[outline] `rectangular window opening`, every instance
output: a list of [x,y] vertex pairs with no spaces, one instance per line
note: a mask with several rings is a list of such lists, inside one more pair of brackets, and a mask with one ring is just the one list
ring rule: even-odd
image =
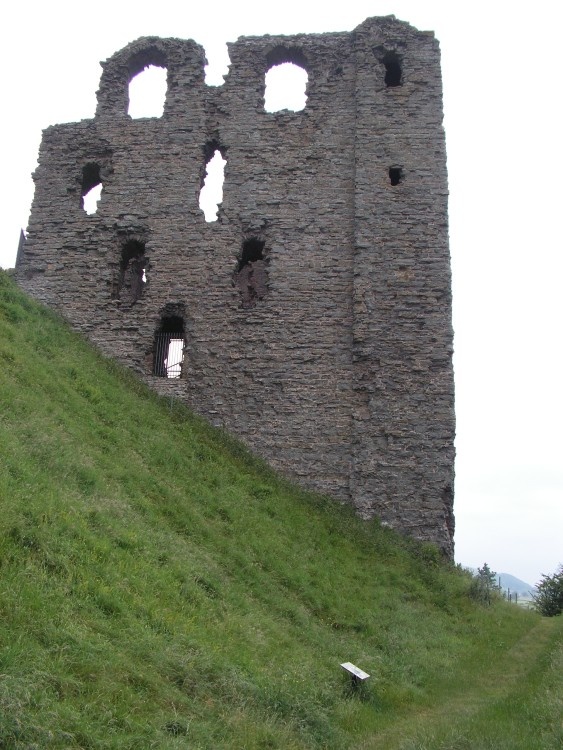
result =
[[183,339],[174,338],[170,340],[168,350],[167,364],[166,369],[168,378],[180,378],[182,368],[184,343]]
[[155,341],[154,367],[153,374],[157,376],[172,379],[180,379],[182,372],[182,368],[184,357],[184,339],[179,337],[177,333],[161,332],[156,334]]

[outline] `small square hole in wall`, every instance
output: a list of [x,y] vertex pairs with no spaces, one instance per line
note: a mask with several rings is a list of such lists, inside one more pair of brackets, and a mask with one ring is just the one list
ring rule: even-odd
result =
[[403,180],[404,175],[401,167],[389,167],[389,174],[390,184],[393,186],[400,184]]

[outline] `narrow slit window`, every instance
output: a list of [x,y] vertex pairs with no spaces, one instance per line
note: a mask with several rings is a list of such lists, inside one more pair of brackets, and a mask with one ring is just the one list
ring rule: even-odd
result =
[[130,80],[129,87],[129,102],[128,113],[132,119],[145,118],[160,118],[163,114],[167,89],[167,69],[161,66],[149,65]]
[[184,355],[184,323],[182,318],[177,316],[163,317],[159,330],[155,333],[153,364],[153,374],[159,377],[174,379],[181,378]]
[[267,71],[265,79],[265,96],[264,105],[265,111],[271,113],[283,110],[300,111],[306,107],[307,95],[308,72],[302,67],[292,62],[285,62],[273,66]]
[[403,78],[402,67],[400,59],[396,52],[388,52],[383,59],[383,63],[385,67],[385,83],[388,88],[397,87],[402,85]]
[[204,149],[204,155],[209,155],[206,162],[199,198],[199,207],[204,213],[206,222],[212,222],[217,221],[218,210],[223,200],[224,170],[227,162],[223,154],[219,148],[213,144]]

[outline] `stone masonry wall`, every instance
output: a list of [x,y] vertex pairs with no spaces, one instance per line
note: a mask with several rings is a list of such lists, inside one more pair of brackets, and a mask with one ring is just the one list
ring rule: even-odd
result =
[[[450,272],[447,227],[447,183],[438,44],[433,35],[390,17],[369,19],[351,33],[243,38],[229,46],[231,67],[222,87],[205,86],[203,49],[193,41],[142,37],[104,62],[96,115],[92,120],[47,128],[43,137],[27,239],[17,265],[18,282],[30,294],[58,310],[104,352],[129,366],[162,393],[173,393],[214,423],[237,435],[275,467],[309,487],[353,504],[364,518],[376,516],[401,531],[439,544],[448,555],[453,551],[453,499],[454,427]],[[264,110],[264,73],[280,61],[297,63],[308,71],[307,105],[303,111],[269,113]],[[134,120],[127,114],[129,81],[150,63],[167,68],[167,96],[163,117]],[[215,148],[227,159],[223,197],[217,222],[207,223],[197,203],[207,160]],[[162,329],[174,331],[185,342],[181,378],[164,377],[154,337]],[[81,196],[99,180],[104,187],[96,214],[86,215]]]

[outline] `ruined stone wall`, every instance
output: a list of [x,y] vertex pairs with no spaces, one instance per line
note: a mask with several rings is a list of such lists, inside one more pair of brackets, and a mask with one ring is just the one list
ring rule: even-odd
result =
[[[450,273],[447,228],[447,186],[438,43],[433,36],[388,17],[369,19],[351,33],[239,39],[229,46],[231,65],[223,87],[207,87],[204,82],[204,53],[193,41],[152,38],[138,39],[104,63],[95,119],[47,128],[42,141],[28,236],[17,266],[18,283],[29,293],[58,310],[106,353],[133,368],[162,393],[173,393],[212,421],[237,435],[275,467],[306,485],[353,504],[364,517],[376,516],[398,529],[453,551],[453,493],[454,429]],[[264,110],[264,74],[273,64],[295,61],[308,71],[307,103],[304,111],[269,113]],[[149,63],[166,67],[168,89],[163,117],[132,120],[127,113],[129,81]],[[223,198],[217,222],[207,223],[197,203],[207,160],[216,147],[227,159]],[[163,377],[154,335],[167,326],[184,340],[184,360],[180,379]],[[96,180],[104,185],[97,213],[86,215],[81,197]]]

